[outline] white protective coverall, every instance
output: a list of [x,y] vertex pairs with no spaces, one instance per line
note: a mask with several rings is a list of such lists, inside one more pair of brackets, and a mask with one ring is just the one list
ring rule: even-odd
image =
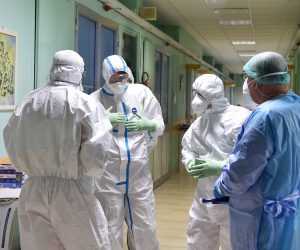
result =
[[[207,107],[204,113],[194,121],[183,137],[182,142],[182,161],[186,168],[191,160],[197,158],[221,161],[225,160],[230,153],[234,145],[239,130],[250,111],[242,107],[230,105],[228,101],[224,96],[224,89],[222,80],[213,74],[206,74],[197,78],[193,84],[193,89],[203,97],[204,104]],[[231,250],[230,240],[229,217],[228,206],[219,204],[202,204],[202,198],[213,199],[213,186],[217,176],[212,176],[199,179],[198,182],[194,200],[189,211],[189,219],[187,231],[187,249],[192,250],[219,250],[220,244],[223,250]]]
[[156,235],[156,227],[154,205],[153,184],[150,172],[148,166],[148,153],[155,147],[156,138],[164,133],[164,124],[160,105],[150,89],[140,84],[128,84],[126,91],[122,94],[114,94],[108,87],[110,77],[116,72],[121,71],[127,71],[127,65],[123,58],[114,54],[105,59],[103,63],[103,74],[106,84],[99,90],[91,94],[100,101],[105,108],[113,107],[112,112],[120,112],[125,114],[127,120],[139,119],[135,114],[146,117],[155,122],[156,126],[155,132],[143,131],[133,132],[127,130],[123,124],[113,125],[113,143],[108,162],[107,167],[102,179],[98,183],[99,191],[96,195],[101,203],[108,221],[110,238],[113,246],[119,245],[123,245],[123,227],[124,219],[126,220],[132,241],[134,245],[129,249],[148,250],[154,250],[159,249],[159,245]]
[[21,192],[19,206],[19,217],[21,244],[22,250],[78,250],[86,249],[88,250],[111,249],[108,234],[107,222],[100,204],[94,194],[95,189],[93,177],[101,178],[105,168],[106,156],[112,141],[112,127],[101,104],[79,90],[84,64],[83,60],[76,52],[68,50],[56,52],[54,56],[48,85],[39,89],[30,92],[16,108],[4,130],[4,140],[7,151],[14,167],[19,171],[23,171],[29,176]]

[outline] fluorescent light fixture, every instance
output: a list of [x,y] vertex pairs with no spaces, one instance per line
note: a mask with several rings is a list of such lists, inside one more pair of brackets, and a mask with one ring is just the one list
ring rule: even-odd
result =
[[224,3],[227,1],[225,0],[205,0],[205,3],[208,4],[217,4]]
[[219,23],[221,25],[251,25],[252,23],[252,21],[250,20],[220,20]]
[[220,9],[214,9],[214,14],[218,15],[233,14],[249,14],[249,9],[245,8],[224,8]]
[[257,43],[254,41],[232,41],[232,44],[235,45],[254,45]]
[[241,57],[251,57],[255,55],[257,53],[239,53],[238,55]]

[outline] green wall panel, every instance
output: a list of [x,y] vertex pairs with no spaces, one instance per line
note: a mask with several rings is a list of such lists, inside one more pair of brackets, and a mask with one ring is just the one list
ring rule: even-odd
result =
[[[9,1],[1,1],[0,16],[0,28],[17,34],[17,47],[16,78],[16,103],[20,102],[27,93],[33,89],[34,85],[34,45],[35,9],[35,0],[11,0]],[[7,157],[3,141],[2,132],[10,117],[13,110],[0,110],[0,157]]]
[[53,54],[57,51],[67,49],[75,49],[75,6],[75,2],[70,0],[39,0],[38,5],[38,15],[37,20],[38,24],[37,51],[37,87],[44,86],[47,82],[48,75],[52,62]]

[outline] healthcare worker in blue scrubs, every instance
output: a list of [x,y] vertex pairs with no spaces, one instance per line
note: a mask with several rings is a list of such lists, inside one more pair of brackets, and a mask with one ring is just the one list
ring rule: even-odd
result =
[[155,250],[159,249],[159,245],[156,235],[156,229],[154,205],[153,184],[148,165],[148,153],[156,146],[157,137],[163,134],[164,128],[164,123],[160,105],[150,89],[140,84],[128,84],[128,68],[123,58],[117,55],[113,55],[106,58],[103,63],[103,76],[106,83],[101,89],[91,94],[94,97],[107,109],[108,116],[113,126],[113,137],[112,148],[110,149],[107,167],[102,179],[98,183],[98,191],[96,195],[102,205],[108,221],[109,233],[112,245],[112,249],[117,249],[123,245],[123,224],[126,219],[131,244],[130,249],[145,250]]
[[300,246],[300,158],[299,150],[300,146],[300,98],[293,92],[289,90],[289,84],[290,78],[286,61],[280,54],[273,52],[263,52],[252,57],[243,67],[245,80],[244,89],[248,88],[253,101],[259,104],[245,122],[239,135],[235,146],[227,164],[223,167],[221,177],[216,181],[214,191],[216,196],[229,196],[231,236],[232,250],[239,250],[269,249],[276,250],[298,250]]

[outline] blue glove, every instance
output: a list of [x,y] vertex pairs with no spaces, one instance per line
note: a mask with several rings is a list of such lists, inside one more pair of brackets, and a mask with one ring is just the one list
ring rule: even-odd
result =
[[136,116],[140,119],[127,121],[125,123],[125,127],[130,131],[142,131],[147,130],[151,132],[153,132],[156,130],[156,126],[155,122],[154,122],[150,120],[146,117],[142,116],[139,116],[137,113]]

